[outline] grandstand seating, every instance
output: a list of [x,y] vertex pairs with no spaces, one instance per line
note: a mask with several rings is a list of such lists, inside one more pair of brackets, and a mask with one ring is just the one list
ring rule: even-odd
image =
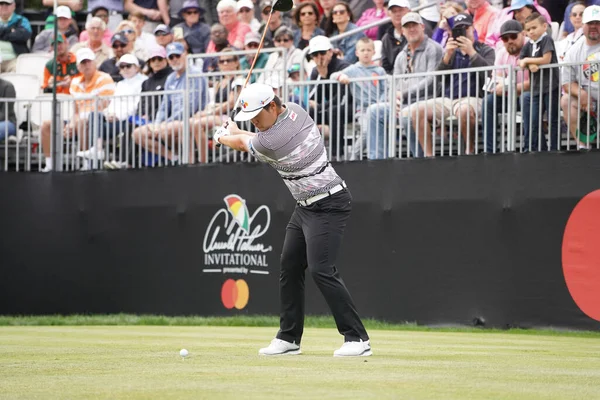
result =
[[16,66],[16,74],[35,75],[39,78],[39,82],[43,82],[44,71],[45,65],[51,58],[51,54],[41,53],[26,53],[18,56]]

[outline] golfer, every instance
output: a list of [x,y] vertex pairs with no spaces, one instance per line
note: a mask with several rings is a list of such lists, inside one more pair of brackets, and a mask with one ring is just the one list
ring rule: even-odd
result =
[[297,203],[293,214],[287,226],[281,258],[280,285],[280,329],[275,338],[268,347],[258,350],[261,355],[299,354],[304,324],[305,269],[308,268],[316,284],[328,303],[339,331],[344,337],[344,345],[334,352],[334,356],[368,356],[372,354],[368,335],[363,325],[349,293],[336,267],[346,223],[350,215],[352,198],[345,183],[337,174],[328,160],[323,140],[317,127],[306,111],[293,102],[283,104],[269,85],[256,83],[244,88],[239,97],[240,110],[235,117],[236,121],[250,121],[259,130],[257,134],[241,130],[230,120],[214,134],[214,140],[233,149],[252,153],[258,160],[268,163],[278,171]]

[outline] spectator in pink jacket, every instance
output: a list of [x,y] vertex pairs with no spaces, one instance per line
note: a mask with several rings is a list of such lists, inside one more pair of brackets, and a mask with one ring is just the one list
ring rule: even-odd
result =
[[[367,9],[362,15],[356,23],[357,26],[363,26],[379,20],[383,19],[387,17],[386,7],[384,6],[385,0],[373,0],[375,7]],[[367,36],[373,40],[377,40],[378,27],[374,27],[369,29],[364,32]]]
[[550,26],[551,18],[547,10],[539,5],[537,0],[513,0],[512,5],[501,10],[493,23],[489,29],[488,34],[486,38],[485,43],[494,48],[503,42],[501,42],[500,28],[507,20],[514,19],[514,11],[523,9],[524,8],[530,8],[532,13],[536,11],[546,18]]

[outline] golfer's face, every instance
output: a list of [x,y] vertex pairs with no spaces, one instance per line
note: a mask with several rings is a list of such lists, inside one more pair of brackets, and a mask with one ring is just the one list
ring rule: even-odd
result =
[[254,118],[250,120],[253,125],[260,131],[264,131],[268,129],[274,125],[277,119],[276,107],[273,101],[269,105],[262,109]]

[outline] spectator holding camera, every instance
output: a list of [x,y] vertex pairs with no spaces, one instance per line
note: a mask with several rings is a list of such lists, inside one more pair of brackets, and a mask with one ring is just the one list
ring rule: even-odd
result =
[[558,150],[558,120],[554,117],[552,112],[557,113],[559,108],[555,104],[560,97],[559,78],[559,71],[557,67],[540,70],[540,66],[558,63],[557,56],[553,40],[547,33],[548,25],[544,17],[537,13],[533,13],[525,20],[525,27],[529,40],[522,49],[520,56],[519,67],[529,69],[531,85],[530,96],[524,96],[523,107],[524,138],[523,151],[547,151],[547,145],[545,140],[538,140],[541,136],[541,119],[544,112],[548,112],[548,120],[550,139],[550,150]]
[[427,100],[414,104],[410,107],[411,121],[415,132],[426,157],[433,156],[433,141],[431,124],[435,117],[438,126],[443,126],[445,117],[456,116],[459,121],[459,132],[464,138],[466,154],[473,154],[475,150],[475,142],[476,110],[481,109],[482,103],[482,85],[485,80],[486,72],[480,72],[460,73],[462,69],[488,66],[493,65],[495,57],[494,49],[480,42],[475,42],[475,31],[471,14],[461,13],[454,18],[453,37],[449,39],[444,50],[444,55],[438,67],[438,71],[457,71],[457,73],[444,75],[442,85],[437,86],[444,89],[443,97]]

